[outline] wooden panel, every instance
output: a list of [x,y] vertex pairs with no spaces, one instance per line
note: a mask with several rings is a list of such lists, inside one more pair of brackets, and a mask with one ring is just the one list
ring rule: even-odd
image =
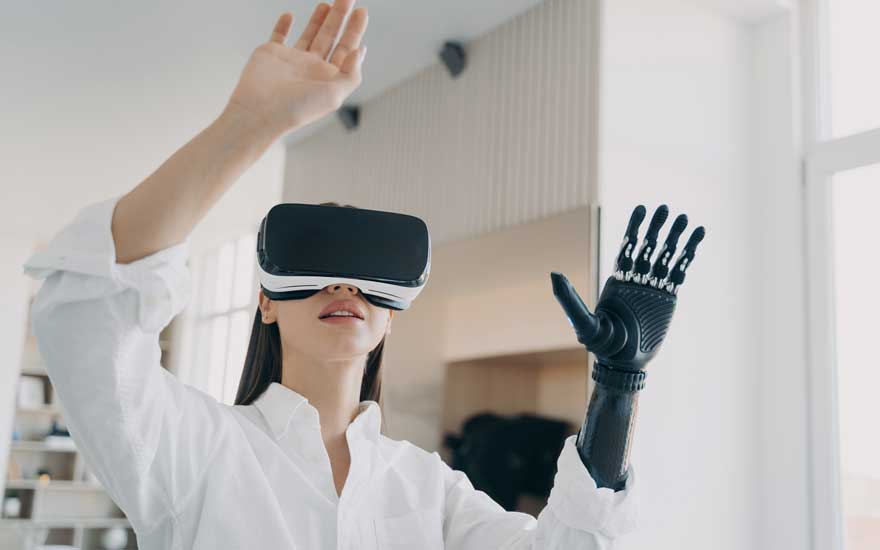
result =
[[482,412],[492,412],[505,415],[512,415],[522,413],[536,413],[538,401],[538,369],[533,365],[494,363],[484,363],[477,361],[449,365],[444,393],[443,431],[458,432],[463,421],[472,415]]
[[432,255],[432,270],[429,284],[439,287],[445,296],[447,327],[445,333],[444,356],[449,361],[516,353],[525,353],[571,347],[577,343],[573,330],[552,292],[550,271],[559,271],[565,274],[579,290],[584,300],[589,302],[592,284],[589,271],[591,252],[590,232],[592,219],[589,207],[575,209],[541,220],[490,234],[480,238],[451,243],[438,247]]
[[546,416],[567,420],[578,429],[584,418],[590,388],[588,384],[589,372],[587,364],[587,353],[585,348],[581,347],[576,350],[581,357],[576,361],[566,363],[546,364],[540,367],[538,373],[537,411]]
[[428,283],[410,309],[396,314],[386,346],[383,386],[383,408],[390,437],[409,440],[429,450],[438,450],[444,430],[458,431],[461,421],[482,406],[501,413],[534,412],[581,423],[586,403],[587,355],[552,292],[549,271],[563,271],[576,286],[587,305],[595,301],[590,269],[593,246],[590,207],[584,207],[473,239],[436,246],[432,252],[432,268]]
[[459,433],[462,422],[472,415],[482,412],[493,412],[503,415],[514,415],[522,413],[537,414],[570,422],[574,433],[580,426],[586,409],[588,370],[586,349],[581,347],[537,353],[509,355],[470,361],[454,362],[447,365],[444,392],[444,404],[442,426],[444,432]]

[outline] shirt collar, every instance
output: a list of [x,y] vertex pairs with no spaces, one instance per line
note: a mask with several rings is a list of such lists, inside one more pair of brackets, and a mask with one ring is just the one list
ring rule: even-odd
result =
[[[317,422],[318,414],[317,410],[305,396],[277,382],[272,382],[266,389],[253,403],[263,415],[276,439],[282,437],[288,429],[291,421],[296,414],[310,414]],[[374,442],[377,441],[381,425],[381,412],[378,402],[371,400],[360,401],[357,415],[348,428],[355,437],[364,437]]]

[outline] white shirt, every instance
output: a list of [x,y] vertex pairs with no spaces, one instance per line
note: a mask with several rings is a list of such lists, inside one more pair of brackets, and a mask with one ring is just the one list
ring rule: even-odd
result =
[[341,496],[337,496],[328,456],[322,440],[317,409],[304,396],[275,382],[250,406],[229,406],[180,381],[160,365],[159,333],[189,300],[191,280],[186,261],[190,239],[128,264],[117,264],[110,220],[119,196],[86,206],[56,235],[45,250],[34,253],[23,266],[27,275],[45,279],[32,306],[32,328],[73,439],[104,487],[129,518],[143,550],[235,549],[381,550],[608,549],[614,538],[635,528],[639,508],[632,466],[625,491],[597,487],[576,452],[574,434],[565,440],[549,501],[537,518],[525,513],[506,511],[485,493],[474,488],[464,473],[450,468],[436,452],[428,452],[407,441],[393,440],[380,433],[381,410],[377,402],[364,400],[346,432],[352,463]]

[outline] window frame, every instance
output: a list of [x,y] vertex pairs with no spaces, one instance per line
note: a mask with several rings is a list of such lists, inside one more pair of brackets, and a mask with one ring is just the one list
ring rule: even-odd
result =
[[831,136],[830,55],[829,0],[805,0],[802,5],[801,23],[804,112],[804,155],[803,160],[804,214],[806,310],[808,397],[810,501],[813,549],[843,550],[845,546],[842,502],[836,348],[835,333],[834,265],[829,259],[834,257],[832,225],[832,185],[834,174],[880,163],[880,127],[841,137]]
[[[182,381],[212,396],[219,401],[230,404],[234,401],[235,392],[226,387],[232,346],[231,331],[235,314],[244,312],[249,319],[258,304],[259,272],[255,261],[249,261],[251,290],[246,304],[236,306],[236,300],[238,247],[255,243],[257,238],[257,231],[249,231],[228,239],[193,257],[190,264],[195,284],[192,299],[184,311],[183,320],[184,361],[179,367],[179,375]],[[229,304],[227,308],[219,309],[212,304],[216,296],[215,278],[211,272],[224,248],[232,245],[233,274],[229,288]],[[218,366],[211,367],[213,339],[212,324],[219,318],[226,318],[227,327],[222,369]]]

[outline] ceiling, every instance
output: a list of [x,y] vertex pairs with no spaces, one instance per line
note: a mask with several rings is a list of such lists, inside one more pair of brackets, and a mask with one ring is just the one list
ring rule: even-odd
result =
[[[207,126],[221,111],[253,49],[267,39],[280,12],[291,11],[296,18],[289,42],[297,37],[317,1],[313,0],[271,0],[249,1],[214,0],[127,2],[115,0],[45,0],[38,2],[5,2],[0,9],[0,63],[4,74],[0,94],[0,158],[4,198],[0,203],[0,231],[40,241],[50,236],[84,204],[132,189],[173,153]],[[359,103],[393,86],[437,60],[437,51],[445,40],[470,40],[542,2],[537,0],[357,0],[370,12],[370,25],[364,40],[369,46],[362,84],[350,100]],[[784,5],[786,0],[691,0],[749,21]],[[328,123],[337,123],[332,116],[284,138],[293,141]]]
[[[40,239],[52,234],[84,204],[134,187],[213,120],[222,109],[254,47],[267,40],[278,16],[288,10],[296,16],[288,45],[299,35],[317,0],[280,0],[242,1],[220,0],[121,2],[116,0],[46,1],[35,2],[5,2],[0,11],[0,61],[4,74],[0,95],[0,147],[4,200],[0,202],[0,221],[4,229]],[[364,41],[369,47],[362,85],[350,99],[354,102],[364,101],[437,61],[437,52],[445,40],[469,41],[541,2],[537,0],[358,0],[355,5],[369,8],[370,22]],[[286,140],[295,140],[307,131],[287,135]],[[35,226],[36,217],[48,222]]]

